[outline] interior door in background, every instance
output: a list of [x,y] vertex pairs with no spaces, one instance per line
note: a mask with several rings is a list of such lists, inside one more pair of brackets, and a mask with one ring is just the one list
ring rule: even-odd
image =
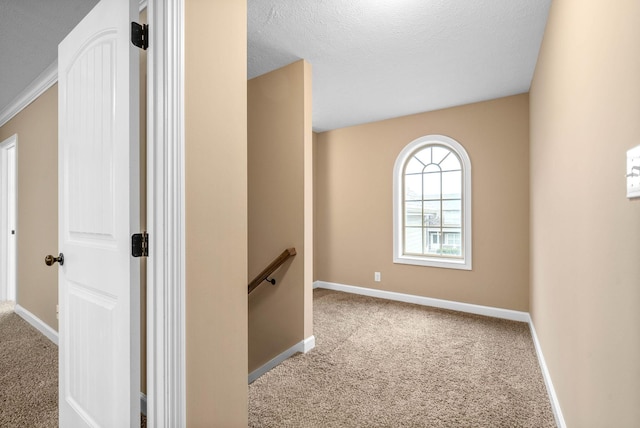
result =
[[17,228],[16,221],[16,216],[17,210],[16,203],[17,199],[16,148],[15,142],[7,151],[7,188],[8,192],[7,215],[8,220],[7,235],[8,240],[7,251],[8,255],[7,260],[7,300],[12,301],[16,301],[16,232]]
[[17,216],[17,134],[0,143],[0,301],[16,301],[16,271],[17,255],[16,239],[17,227],[16,220]]

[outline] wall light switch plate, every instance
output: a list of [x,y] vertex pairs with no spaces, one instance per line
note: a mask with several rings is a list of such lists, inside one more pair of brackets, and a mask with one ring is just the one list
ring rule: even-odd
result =
[[634,198],[640,198],[640,146],[637,146],[627,151],[627,166],[626,170],[627,186],[627,198],[631,199]]

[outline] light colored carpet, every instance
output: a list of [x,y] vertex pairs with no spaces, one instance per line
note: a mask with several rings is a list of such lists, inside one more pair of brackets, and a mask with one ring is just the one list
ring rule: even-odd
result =
[[58,427],[58,350],[57,346],[13,312],[13,305],[6,303],[0,303],[0,427]]
[[528,427],[543,428],[556,426],[527,324],[319,289],[314,291],[314,329],[316,348],[305,355],[297,354],[249,385],[249,427]]

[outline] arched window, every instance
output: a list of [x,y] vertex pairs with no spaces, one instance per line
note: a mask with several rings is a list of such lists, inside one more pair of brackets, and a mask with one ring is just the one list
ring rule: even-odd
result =
[[408,264],[471,270],[471,165],[469,157],[465,150],[457,141],[443,135],[429,135],[413,141],[404,148],[397,158],[394,169],[394,262]]

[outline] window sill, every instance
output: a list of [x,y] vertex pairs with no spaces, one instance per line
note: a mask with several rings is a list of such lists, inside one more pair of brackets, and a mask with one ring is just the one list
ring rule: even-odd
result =
[[404,256],[395,256],[393,262],[396,264],[405,264],[422,266],[464,270],[472,270],[471,260],[431,258],[425,257]]

